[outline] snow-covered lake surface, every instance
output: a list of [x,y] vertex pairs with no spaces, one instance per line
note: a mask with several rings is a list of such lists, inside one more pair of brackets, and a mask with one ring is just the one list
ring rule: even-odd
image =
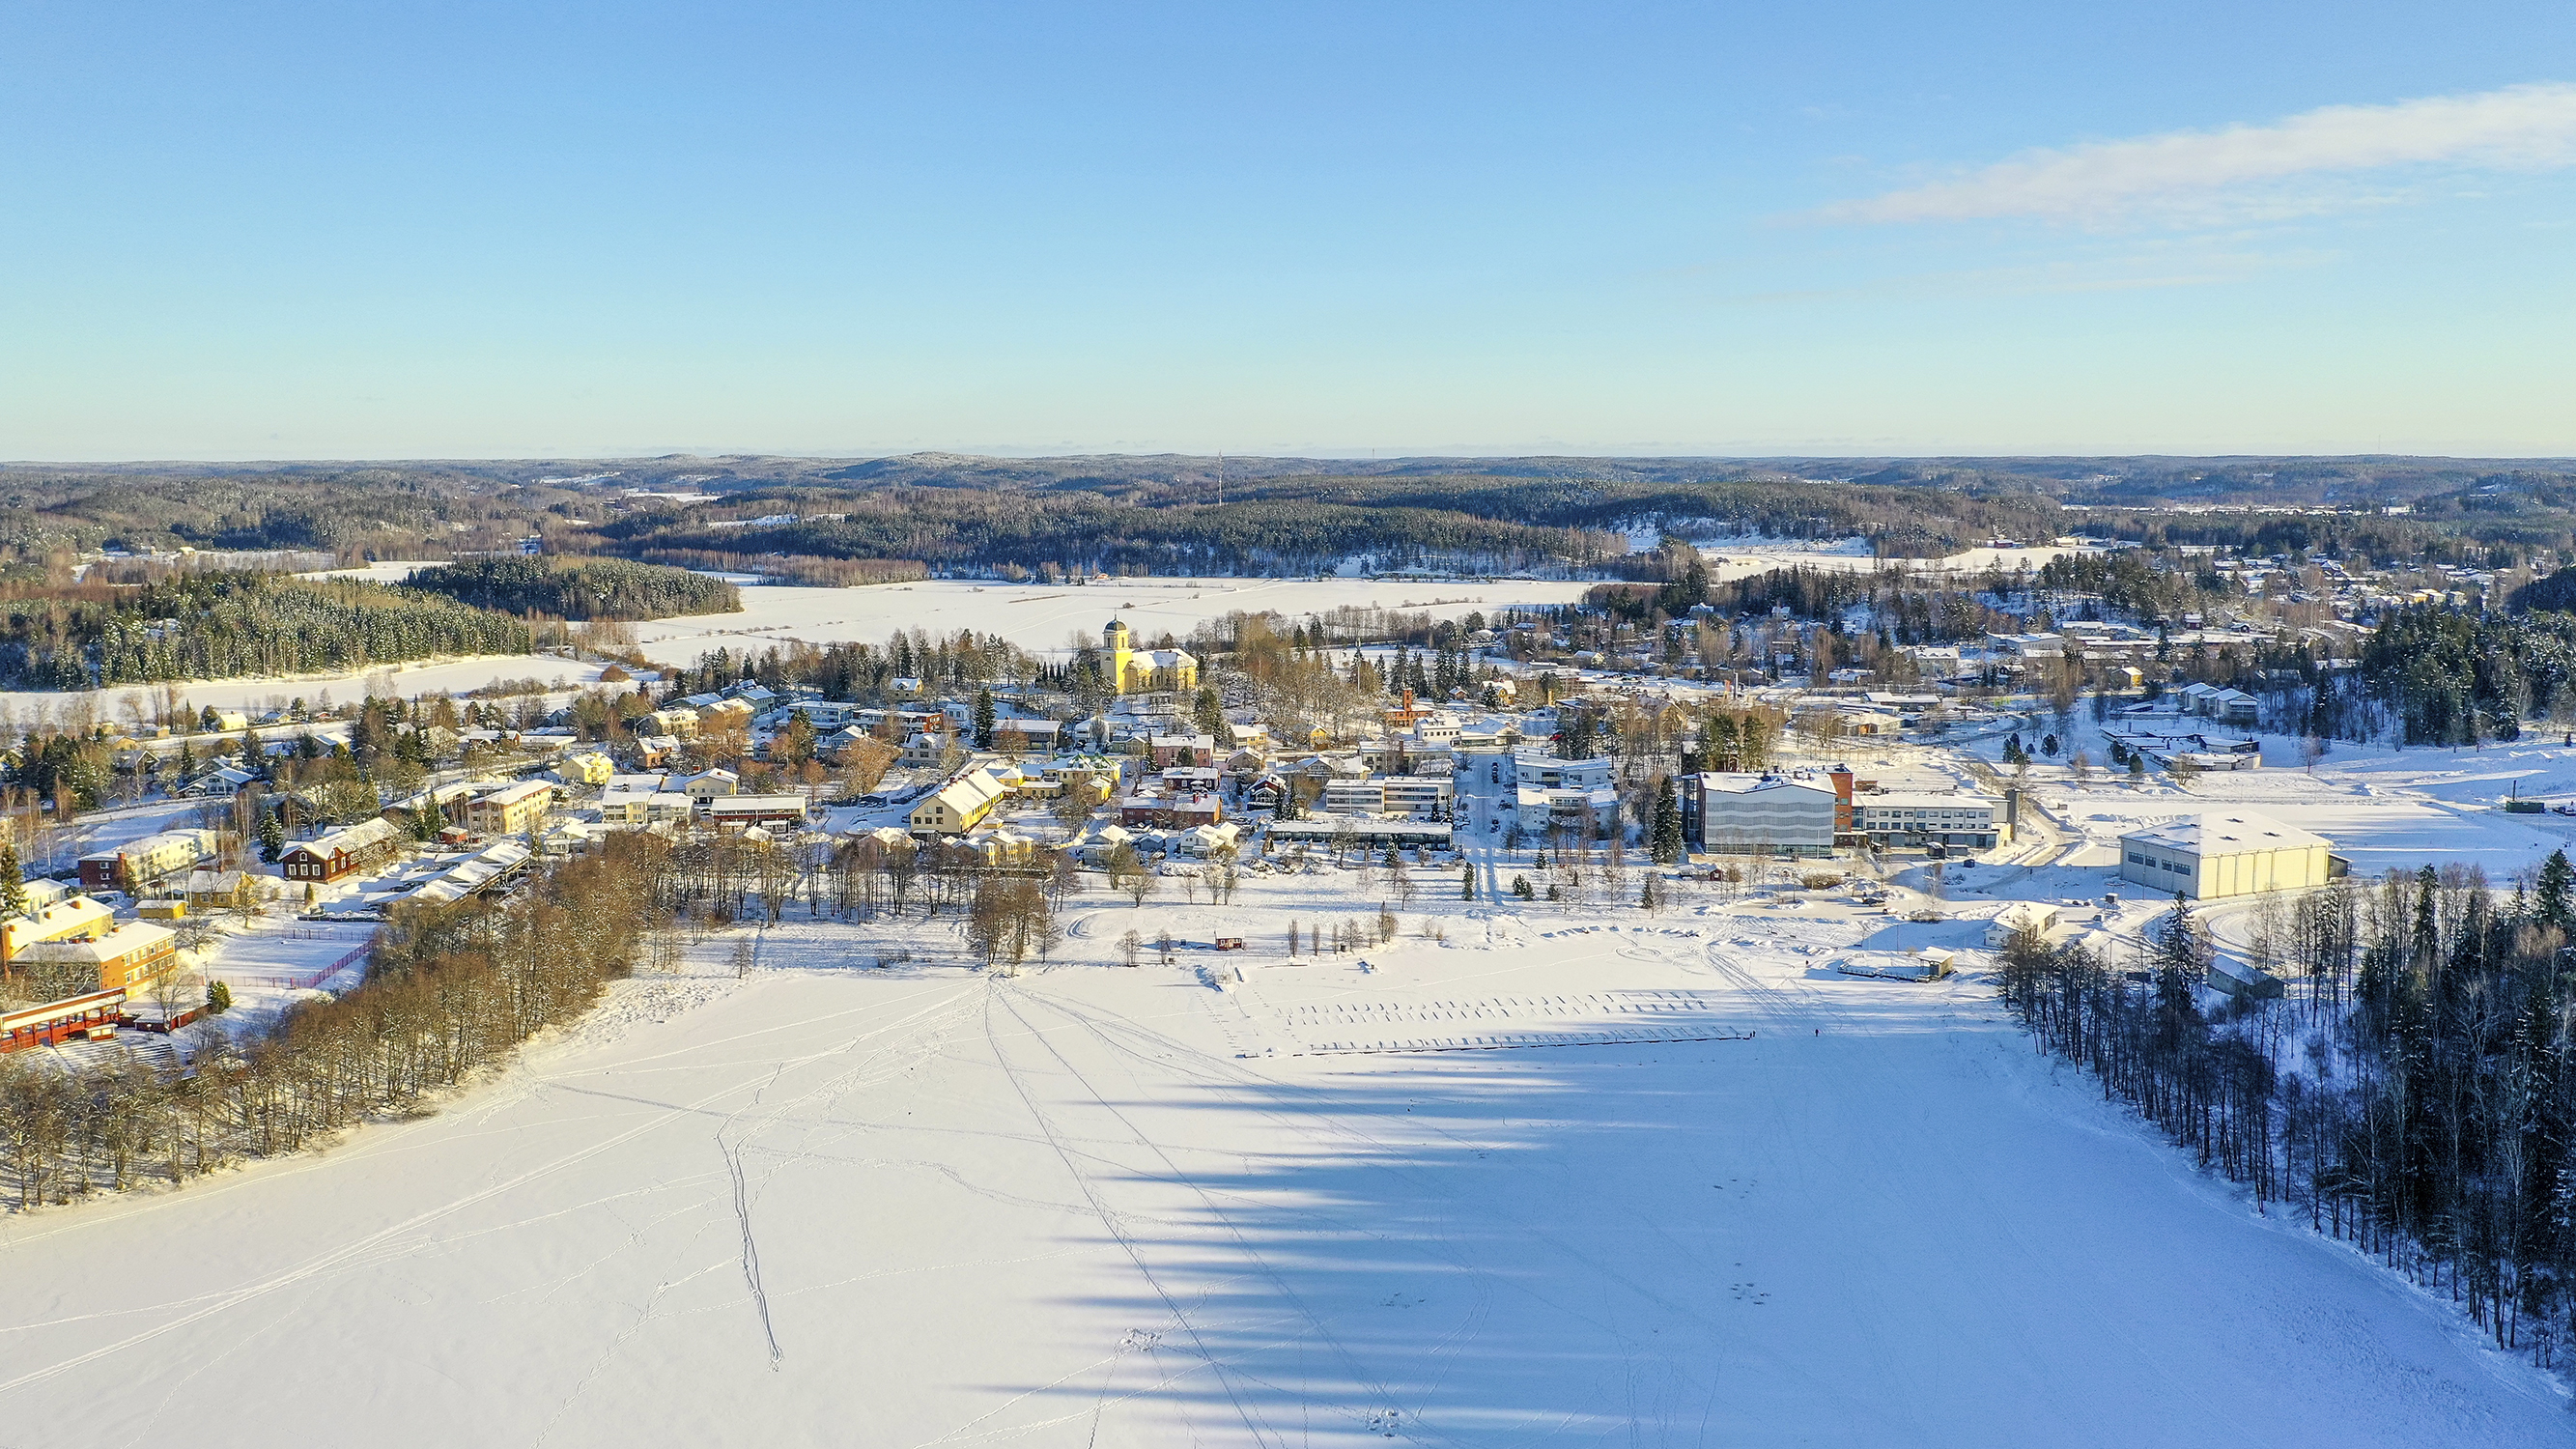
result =
[[[1345,607],[1420,611],[1442,618],[1575,602],[1594,582],[1528,579],[1349,578],[1297,579],[1155,577],[1073,586],[944,580],[845,589],[747,583],[741,612],[647,621],[634,626],[644,655],[665,664],[687,664],[718,647],[761,650],[780,643],[882,642],[897,629],[993,632],[1036,652],[1060,656],[1076,634],[1092,640],[1111,616],[1123,617],[1141,642],[1169,633],[1184,640],[1200,623],[1232,613],[1274,611],[1293,621]],[[578,686],[595,680],[599,668],[547,656],[493,656],[382,667],[330,675],[186,682],[179,689],[193,707],[258,708],[328,692],[338,701],[387,683],[403,694],[471,691],[499,681],[535,678]],[[1883,566],[1852,543],[1737,539],[1710,544],[1712,578],[1725,581],[1795,564],[1853,571]],[[1937,566],[1962,571],[2038,565],[2068,549],[1971,550]],[[40,709],[62,719],[79,695],[0,690],[0,703],[26,719]],[[426,564],[389,562],[311,575],[399,582]],[[119,720],[126,695],[150,696],[139,686],[90,692],[101,718]]]
[[[1287,961],[1269,935],[1282,913],[1356,909],[1343,874],[1249,885],[1234,906],[1079,906],[1062,965],[1006,981],[966,971],[934,936],[913,966],[869,968],[881,935],[796,925],[771,933],[755,972],[627,982],[596,1017],[434,1117],[365,1129],[332,1151],[252,1168],[169,1193],[8,1220],[0,1251],[0,1422],[43,1425],[43,1444],[382,1444],[1437,1444],[2560,1445],[2569,1431],[2561,1396],[2429,1297],[2202,1176],[2075,1076],[2036,1058],[1975,978],[1925,986],[1835,978],[1816,949],[1884,941],[1884,921],[1699,906],[1649,921],[1633,911],[1515,917],[1453,902],[1446,946],[1409,936],[1381,952]],[[1258,931],[1252,951],[1129,970],[1106,964],[1129,923],[1189,936]],[[1198,972],[1250,961],[1249,983],[1214,991]]]
[[[688,663],[713,648],[761,648],[790,639],[814,644],[852,640],[880,643],[897,628],[952,633],[962,628],[1000,635],[1033,652],[1061,653],[1075,634],[1094,641],[1110,617],[1123,618],[1141,642],[1169,633],[1184,641],[1200,623],[1236,612],[1276,612],[1292,622],[1340,608],[1371,608],[1420,612],[1451,619],[1518,606],[1548,606],[1576,602],[1595,581],[1536,580],[1183,578],[1154,576],[1069,587],[944,580],[849,589],[761,585],[742,589],[743,613],[665,619],[635,626],[645,654],[666,663]],[[1797,565],[1864,571],[1883,566],[1862,548],[1756,542],[1741,552],[1716,548],[1710,574],[1721,581]],[[1953,569],[2035,566],[2068,549],[1974,550],[1942,565]]]
[[[335,705],[387,690],[405,696],[444,691],[462,693],[498,682],[530,679],[574,689],[595,681],[604,666],[547,655],[503,655],[380,666],[342,673],[186,682],[175,687],[190,708],[262,710],[301,698],[316,703],[327,693]],[[90,701],[102,723],[123,724],[129,717],[125,703],[131,697],[147,721],[160,687],[137,685],[85,692],[0,691],[0,703],[21,723],[35,719],[40,711],[51,721],[68,721],[83,698]]]
[[883,642],[897,629],[921,628],[935,635],[967,629],[1000,635],[1034,652],[1061,652],[1075,633],[1096,644],[1101,627],[1112,617],[1122,618],[1142,643],[1168,632],[1184,640],[1199,623],[1232,613],[1275,611],[1294,621],[1342,607],[1397,609],[1453,618],[1510,607],[1574,602],[1591,583],[1511,579],[1495,581],[1326,579],[1302,580],[1156,577],[1071,587],[942,580],[847,589],[773,585],[745,587],[742,613],[667,619],[635,626],[646,655],[668,663],[686,663],[718,647],[759,649],[786,640]]

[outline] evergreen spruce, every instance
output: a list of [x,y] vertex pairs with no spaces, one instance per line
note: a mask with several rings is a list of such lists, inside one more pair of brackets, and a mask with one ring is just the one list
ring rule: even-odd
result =
[[1674,864],[1681,860],[1684,846],[1681,809],[1674,784],[1669,776],[1659,780],[1651,825],[1651,860],[1663,864]]
[[26,913],[28,906],[22,865],[14,844],[0,842],[0,914],[14,915]]

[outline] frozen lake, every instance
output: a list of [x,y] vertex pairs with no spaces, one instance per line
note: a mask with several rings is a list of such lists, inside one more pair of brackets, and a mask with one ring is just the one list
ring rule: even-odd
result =
[[1343,607],[1422,611],[1447,619],[1509,607],[1571,603],[1593,584],[1586,582],[1506,579],[1500,581],[1203,579],[1156,577],[1117,580],[1078,587],[942,580],[847,589],[762,585],[742,588],[744,613],[659,620],[636,626],[646,654],[668,663],[687,663],[713,648],[763,648],[776,641],[883,643],[895,629],[921,628],[935,635],[967,629],[1000,635],[1033,652],[1061,652],[1075,633],[1097,643],[1100,628],[1113,616],[1124,619],[1142,644],[1167,632],[1184,640],[1198,624],[1236,612],[1276,611],[1293,621]]
[[[13,1220],[0,1250],[0,1413],[61,1447],[172,1437],[213,1446],[330,1442],[362,1424],[370,1444],[1464,1444],[2525,1446],[2566,1442],[2562,1396],[2430,1297],[2208,1179],[2001,1020],[1982,981],[1907,986],[1821,975],[1806,948],[1862,926],[1693,914],[1449,915],[1453,948],[1409,938],[1368,955],[1283,960],[1266,934],[1281,912],[1361,911],[1340,875],[1256,883],[1232,906],[1082,909],[1062,966],[1007,982],[964,971],[929,932],[912,967],[867,970],[868,934],[794,925],[773,933],[754,975],[632,981],[592,1020],[434,1118],[366,1129],[334,1149],[169,1192]],[[1182,967],[1107,968],[1111,937],[1133,919],[1204,937],[1229,921],[1255,937],[1251,983],[1220,994]],[[221,1384],[222,1413],[191,1400],[194,1383]],[[1437,1040],[1498,1050],[1404,1051]]]
[[[501,655],[384,666],[343,673],[179,683],[176,690],[191,707],[257,710],[303,698],[311,704],[327,693],[335,705],[387,691],[405,696],[442,691],[461,693],[500,681],[533,678],[570,689],[595,682],[603,666],[569,660],[555,655]],[[102,721],[117,724],[127,719],[126,702],[130,695],[141,705],[146,721],[162,686],[133,685],[80,693],[0,691],[0,704],[24,724],[42,711],[56,721],[68,720],[81,699],[89,700]]]
[[[663,664],[687,664],[718,647],[760,650],[779,643],[883,642],[897,628],[952,634],[962,629],[995,634],[1041,654],[1062,655],[1074,634],[1093,641],[1110,616],[1123,617],[1142,643],[1167,633],[1184,640],[1200,623],[1236,612],[1276,612],[1293,621],[1344,607],[1416,611],[1451,619],[1518,606],[1549,606],[1576,602],[1594,581],[1535,580],[1178,578],[1153,576],[1071,587],[946,580],[847,589],[745,584],[742,612],[647,621],[634,626],[643,654]],[[249,679],[188,682],[180,690],[194,707],[254,708],[329,691],[336,701],[362,696],[379,676],[390,675],[398,692],[467,691],[498,681],[532,677],[577,686],[594,681],[599,670],[550,656],[492,656],[465,660],[434,661],[283,680]],[[1726,580],[1795,565],[1861,571],[1884,566],[1850,544],[1733,540],[1708,544],[1712,578]],[[1937,566],[1965,570],[2038,564],[2069,549],[1972,550]],[[0,702],[23,719],[42,707],[61,719],[77,695],[0,691]],[[322,575],[398,583],[422,564],[389,562]],[[140,686],[91,693],[102,718],[121,719],[123,698]]]

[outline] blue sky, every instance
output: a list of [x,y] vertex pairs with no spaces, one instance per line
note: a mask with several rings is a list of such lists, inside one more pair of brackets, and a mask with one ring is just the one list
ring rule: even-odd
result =
[[1401,6],[17,4],[0,10],[0,458],[579,456],[668,452],[1113,451],[1730,453],[2273,451],[2576,454],[2576,6],[2546,4]]

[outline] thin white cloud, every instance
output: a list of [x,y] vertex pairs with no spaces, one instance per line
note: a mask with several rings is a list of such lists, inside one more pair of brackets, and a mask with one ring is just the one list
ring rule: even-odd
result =
[[2327,106],[2270,124],[2181,132],[2026,153],[1960,177],[1823,208],[1812,217],[1829,222],[1890,223],[2032,217],[2095,223],[2143,217],[2198,221],[2223,213],[2279,216],[2345,201],[2332,188],[2338,177],[2407,166],[2540,170],[2576,164],[2576,84],[2523,84],[2476,95],[2416,99],[2388,105]]

